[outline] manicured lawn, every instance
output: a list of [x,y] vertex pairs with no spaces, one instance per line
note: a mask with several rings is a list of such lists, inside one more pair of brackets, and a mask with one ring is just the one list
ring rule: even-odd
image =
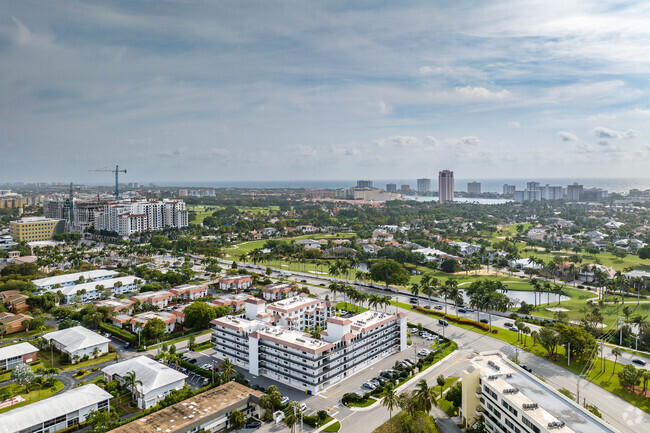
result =
[[[357,235],[353,233],[317,233],[319,234],[303,235],[294,237],[278,238],[273,238],[273,239],[287,242],[305,239],[329,239],[327,238],[335,239],[350,238]],[[226,254],[229,254],[234,257],[238,257],[255,249],[259,248],[263,248],[264,244],[269,240],[262,240],[246,242],[231,247],[224,250]],[[327,272],[327,260],[321,260],[326,264],[323,267],[323,271]],[[265,262],[258,264],[262,265],[267,265],[273,262]]]
[[340,422],[336,422],[323,429],[324,432],[337,432],[339,431],[341,427]]
[[[119,359],[119,355],[115,353],[109,353],[96,358],[85,361],[81,361],[75,364],[71,364],[63,363],[63,359],[60,353],[54,351],[54,360],[60,365],[63,370],[74,370],[83,368],[109,361],[115,361]],[[50,355],[49,351],[43,351],[39,353],[39,357],[43,358],[47,362],[51,362]]]
[[366,401],[358,403],[352,402],[349,403],[349,406],[358,407],[367,407],[371,405],[377,401],[377,398],[371,396]]
[[[208,205],[188,205],[187,207],[188,211],[192,211],[196,213],[196,219],[191,222],[191,224],[197,224],[202,222],[207,216],[211,216],[215,211],[219,210],[224,209],[224,206]],[[250,212],[256,214],[266,214],[272,211],[279,211],[279,206],[259,207],[255,207],[235,206],[241,212]]]
[[[443,392],[452,385],[460,379],[456,377],[447,377],[445,383],[442,388],[442,392]],[[435,390],[436,397],[438,397],[441,395],[440,386],[435,383],[435,378],[433,378],[429,380],[431,381],[430,386],[433,386]]]
[[209,329],[193,334],[189,334],[185,336],[172,340],[163,342],[169,347],[170,345],[178,343],[184,341],[189,340],[190,336],[193,335],[196,337],[203,335],[208,334],[212,332],[210,329]]
[[[387,421],[372,432],[373,433],[406,433],[407,430],[403,429],[402,426],[410,423],[410,417],[404,410],[399,412],[393,412],[392,420]],[[428,421],[429,425],[426,431],[432,433],[437,433],[438,431],[433,417],[426,415],[428,417]]]
[[438,400],[438,405],[448,416],[452,417],[457,415],[457,408],[454,407],[452,403],[448,401],[443,398],[442,398]]
[[211,342],[207,342],[200,345],[195,346],[193,349],[194,352],[198,352],[206,350],[212,348],[212,344]]
[[[32,330],[28,333],[24,331],[10,334],[8,335],[4,335],[0,340],[0,345],[5,345],[9,342],[14,340],[23,339],[34,336],[43,334],[54,330],[54,327],[47,327],[43,330]],[[12,344],[16,344],[19,342],[15,341],[17,342]]]
[[39,391],[37,386],[30,386],[30,393],[25,393],[25,387],[14,384],[9,385],[0,389],[0,391],[4,390],[13,389],[15,393],[14,396],[21,395],[25,400],[25,401],[18,403],[0,410],[0,413],[7,412],[18,407],[24,406],[49,397],[59,392],[64,388],[64,384],[57,380],[54,386],[49,388],[43,388],[40,392],[40,400],[39,397]]

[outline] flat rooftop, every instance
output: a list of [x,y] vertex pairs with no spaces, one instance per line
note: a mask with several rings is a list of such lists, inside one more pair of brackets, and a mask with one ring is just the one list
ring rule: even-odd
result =
[[[495,353],[478,356],[470,362],[474,367],[480,369],[482,379],[489,385],[501,393],[521,411],[530,418],[545,426],[550,422],[558,421],[566,423],[564,427],[551,429],[553,432],[564,433],[618,433],[618,431],[605,423],[599,421],[583,408],[573,403],[560,394],[555,392],[532,376],[518,368],[514,368],[511,363],[505,361],[500,354]],[[524,409],[522,404],[533,404],[538,403],[537,409]],[[505,389],[518,391],[503,393]]]
[[262,393],[232,381],[225,384],[158,411],[112,430],[111,433],[165,433],[186,432],[221,416],[249,402],[257,403]]
[[81,276],[83,276],[85,280],[93,280],[97,278],[106,278],[117,274],[117,272],[115,271],[103,269],[81,272],[59,275],[38,279],[32,281],[35,285],[39,287],[78,281]]
[[302,296],[298,295],[283,300],[277,301],[267,305],[267,310],[268,310],[286,313],[292,312],[303,308],[319,304],[324,301],[317,298],[311,298],[307,296]]
[[383,312],[369,310],[349,318],[351,322],[351,330],[354,332],[367,332],[375,328],[384,324],[398,319],[398,316]]
[[228,329],[234,330],[238,332],[245,332],[249,333],[254,331],[264,326],[268,326],[268,325],[260,321],[234,317],[232,316],[225,316],[212,320],[210,323],[214,325],[219,325],[224,327]]
[[256,333],[264,340],[276,342],[293,348],[311,353],[320,353],[334,346],[333,344],[320,340],[315,339],[301,331],[289,330],[280,327],[274,326],[261,329],[259,329]]

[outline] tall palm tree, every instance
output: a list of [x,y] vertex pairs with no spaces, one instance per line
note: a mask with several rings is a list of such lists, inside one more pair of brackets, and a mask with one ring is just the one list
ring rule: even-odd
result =
[[414,397],[417,402],[418,408],[428,414],[434,406],[438,406],[435,396],[435,391],[434,387],[429,387],[425,379],[421,379],[417,384],[414,393]]
[[417,304],[419,307],[419,286],[417,283],[413,283],[411,287],[410,292],[417,300]]
[[137,403],[136,397],[137,395],[137,389],[138,385],[142,386],[143,383],[137,377],[135,371],[127,372],[123,380],[123,386],[126,388],[131,390],[132,400]]
[[393,385],[389,383],[384,389],[383,396],[382,405],[389,410],[389,417],[390,429],[391,433],[393,429],[392,422],[392,412],[394,409],[399,407],[400,400],[398,394],[396,393]]
[[237,371],[236,370],[233,362],[228,358],[224,358],[224,359],[219,367],[221,371],[221,375],[224,379],[223,381],[224,383],[229,381],[237,375]]
[[453,278],[448,278],[445,282],[439,289],[439,294],[443,296],[445,305],[444,304],[445,310],[445,317],[447,314],[447,299],[454,295],[457,288],[457,281]]
[[611,350],[612,355],[616,356],[615,357],[615,359],[612,371],[612,375],[614,374],[617,361],[617,358],[622,355],[622,349],[616,347]]

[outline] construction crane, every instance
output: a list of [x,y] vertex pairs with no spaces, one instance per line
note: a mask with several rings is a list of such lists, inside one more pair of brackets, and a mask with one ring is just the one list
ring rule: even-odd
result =
[[123,173],[127,173],[127,169],[120,170],[118,165],[117,164],[114,170],[110,169],[92,169],[88,171],[91,172],[111,172],[115,174],[115,189],[114,194],[116,199],[119,198],[119,186],[118,173],[122,172]]
[[[80,191],[82,186],[83,185],[75,185],[71,182],[69,186],[69,213],[68,217],[69,221],[69,228],[74,224],[74,191]],[[68,189],[68,187],[53,187],[53,189]]]

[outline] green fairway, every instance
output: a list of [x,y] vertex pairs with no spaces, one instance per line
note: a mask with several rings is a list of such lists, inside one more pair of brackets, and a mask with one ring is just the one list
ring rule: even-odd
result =
[[[215,211],[224,209],[226,206],[206,205],[187,205],[187,210],[196,213],[196,219],[192,221],[192,224],[197,224],[202,222],[207,216],[211,216]],[[235,206],[238,211],[245,213],[262,214],[266,214],[270,212],[276,212],[280,210],[278,206],[257,207]]]

